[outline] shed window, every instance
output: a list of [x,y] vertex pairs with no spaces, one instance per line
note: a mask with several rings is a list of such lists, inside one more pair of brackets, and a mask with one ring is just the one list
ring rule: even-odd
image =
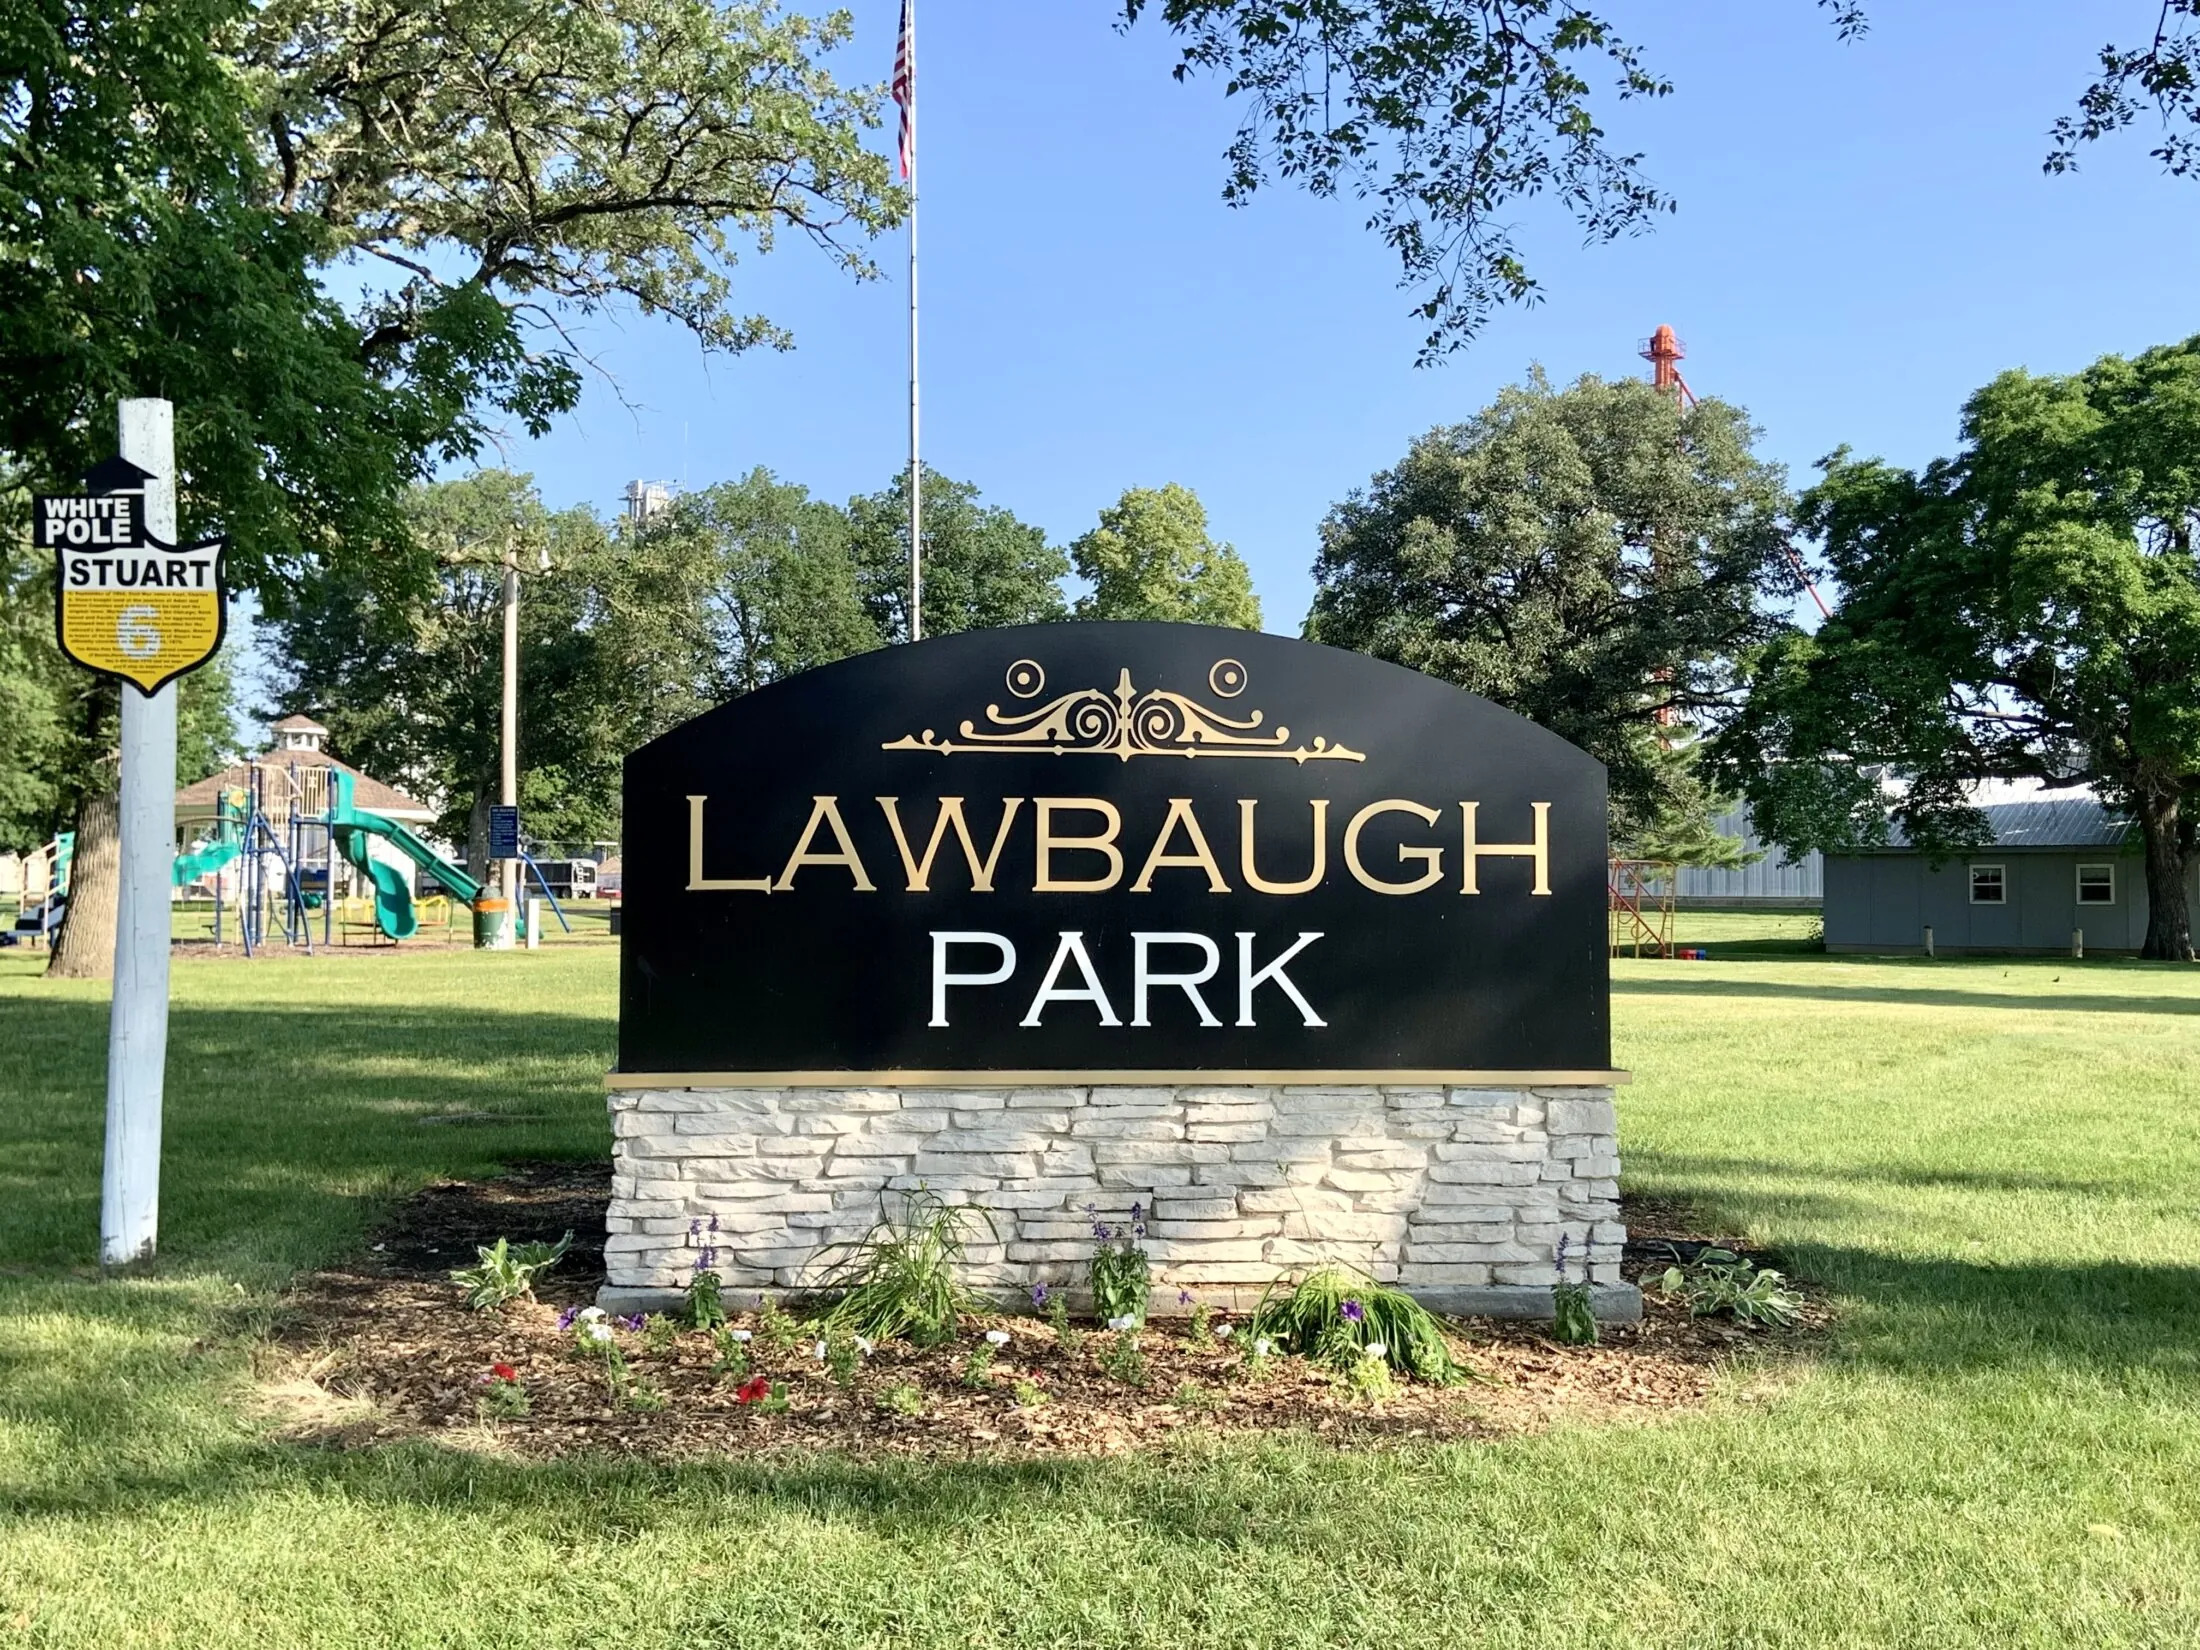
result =
[[2081,905],[2112,905],[2115,901],[2115,881],[2113,864],[2079,864],[2076,869],[2076,902]]
[[2006,903],[2006,888],[2005,867],[1999,864],[1985,865],[1974,864],[1970,868],[1970,903],[1999,905]]

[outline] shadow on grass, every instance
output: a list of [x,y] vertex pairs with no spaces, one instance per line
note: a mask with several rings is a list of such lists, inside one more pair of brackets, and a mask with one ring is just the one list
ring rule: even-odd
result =
[[[1922,1168],[1880,1164],[1802,1164],[1764,1159],[1646,1151],[1636,1168],[1653,1170],[1662,1182],[1670,1175],[1698,1176],[1712,1201],[1731,1203],[1736,1195],[1734,1183],[1736,1176],[1784,1181],[1810,1187],[1833,1181],[1937,1190],[2070,1193],[2128,1197],[2132,1190],[2124,1180],[2084,1180],[2023,1171],[1977,1170],[1949,1167]],[[1820,1199],[1825,1210],[1840,1208],[1854,1212],[1854,1201],[1834,1197]],[[1791,1212],[1804,1206],[1784,1190],[1779,1196],[1780,1208]],[[1682,1196],[1690,1195],[1685,1188],[1673,1188]]]
[[2200,1015],[2200,997],[2185,995],[2138,996],[2054,995],[1968,991],[1947,987],[1898,987],[1850,985],[1828,981],[1822,984],[1765,980],[1654,978],[1615,975],[1611,987],[1614,996],[1756,998],[1785,1001],[1808,998],[1826,1001],[1948,1007],[1993,1011],[2044,1011],[2086,1013]]
[[[600,1073],[610,1064],[613,1033],[607,1018],[536,1009],[365,1004],[353,1007],[179,1004],[172,1014],[163,1137],[162,1250],[164,1260],[312,1266],[360,1231],[376,1207],[429,1178],[475,1174],[505,1158],[596,1158],[610,1150]],[[49,1000],[31,1006],[16,1001],[0,1019],[0,1044],[12,1042],[17,1057],[0,1068],[0,1267],[73,1266],[95,1259],[108,1007],[100,1002]]]

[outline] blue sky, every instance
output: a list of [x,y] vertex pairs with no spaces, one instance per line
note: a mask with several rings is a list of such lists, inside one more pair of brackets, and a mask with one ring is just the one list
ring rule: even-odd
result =
[[[1467,417],[1536,361],[1557,378],[1643,371],[1635,352],[1657,323],[1676,326],[1693,387],[1746,405],[1765,431],[1762,449],[1800,477],[1837,443],[1911,463],[1951,448],[1961,399],[2003,367],[2056,371],[2200,330],[2190,272],[2200,251],[2200,184],[2161,177],[2139,132],[2090,154],[2077,176],[2042,176],[2046,127],[2080,92],[2104,39],[2140,37],[2155,15],[2145,0],[1877,2],[1867,39],[1842,46],[1810,0],[1714,0],[1611,8],[1678,86],[1670,100],[1626,109],[1622,134],[1681,205],[1649,238],[1585,249],[1564,217],[1529,207],[1519,217],[1544,301],[1503,315],[1470,351],[1430,370],[1412,366],[1419,334],[1389,259],[1350,202],[1317,202],[1280,187],[1240,211],[1220,204],[1221,152],[1236,118],[1215,82],[1172,82],[1170,38],[1157,26],[1115,33],[1112,0],[920,0],[926,459],[1067,542],[1126,486],[1184,482],[1251,563],[1270,629],[1295,633],[1310,597],[1316,526],[1329,505],[1397,459],[1418,432]],[[579,412],[547,439],[508,447],[553,504],[589,502],[608,512],[631,475],[704,485],[761,464],[834,500],[882,486],[905,460],[904,242],[877,244],[886,279],[858,287],[795,242],[739,266],[739,301],[793,327],[795,351],[706,360],[679,330],[627,318],[586,329],[620,390],[593,383]],[[860,0],[844,78],[884,80],[891,63],[897,0]]]

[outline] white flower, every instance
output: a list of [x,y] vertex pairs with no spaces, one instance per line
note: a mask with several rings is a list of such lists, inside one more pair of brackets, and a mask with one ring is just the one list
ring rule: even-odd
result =
[[1253,1342],[1253,1350],[1256,1357],[1265,1357],[1269,1355],[1272,1349],[1272,1343],[1267,1337],[1259,1337]]
[[744,1329],[731,1330],[731,1336],[734,1341],[741,1343],[746,1343],[752,1340],[753,1336],[751,1331]]
[[1010,1335],[1002,1330],[997,1329],[986,1332],[985,1340],[995,1347],[1001,1347],[1007,1345],[1011,1339]]
[[581,1310],[578,1315],[578,1321],[586,1323],[593,1323],[603,1319],[607,1316],[605,1310],[597,1306],[591,1305]]
[[607,1324],[592,1322],[586,1325],[586,1329],[589,1339],[598,1342],[607,1342],[613,1340],[613,1332]]
[[1223,1323],[1213,1326],[1213,1333],[1217,1339],[1229,1339],[1234,1332],[1234,1326],[1228,1323]]
[[1135,1316],[1126,1314],[1109,1319],[1106,1327],[1111,1331],[1123,1331],[1132,1330],[1137,1327],[1137,1320]]
[[815,1344],[813,1351],[814,1360],[823,1361],[828,1357],[827,1341],[821,1340]]
[[871,1340],[859,1334],[853,1338],[860,1353],[867,1356],[874,1352],[875,1346]]
[[1382,1358],[1386,1356],[1387,1348],[1381,1341],[1371,1341],[1362,1348],[1363,1355],[1372,1358]]

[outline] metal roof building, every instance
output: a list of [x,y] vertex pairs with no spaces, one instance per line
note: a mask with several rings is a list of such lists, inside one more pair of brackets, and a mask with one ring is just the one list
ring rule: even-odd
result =
[[1737,804],[1716,816],[1712,824],[1719,833],[1740,839],[1745,850],[1763,856],[1749,864],[1732,870],[1682,866],[1677,873],[1676,904],[1684,909],[1805,909],[1819,906],[1823,895],[1823,862],[1815,850],[1794,861],[1758,836],[1747,808]]
[[2148,906],[2142,863],[2132,823],[2087,794],[1988,803],[1981,810],[1992,833],[1992,845],[1952,856],[1936,865],[1897,832],[1887,848],[1825,856],[1824,923],[1828,951],[1892,953],[1948,952],[2065,953],[2081,942],[2086,951],[2136,952],[2144,941]]

